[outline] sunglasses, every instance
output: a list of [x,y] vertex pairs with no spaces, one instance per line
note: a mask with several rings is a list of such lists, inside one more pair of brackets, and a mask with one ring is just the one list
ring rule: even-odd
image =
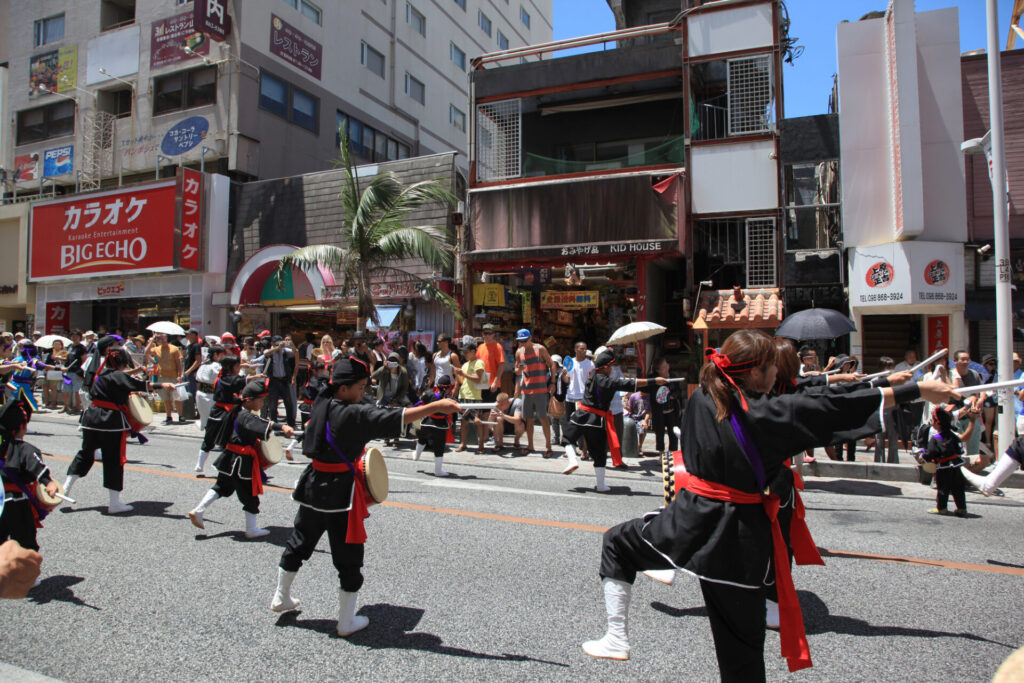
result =
[[495,332],[488,330],[483,331],[483,333],[484,336],[492,336],[494,333]]

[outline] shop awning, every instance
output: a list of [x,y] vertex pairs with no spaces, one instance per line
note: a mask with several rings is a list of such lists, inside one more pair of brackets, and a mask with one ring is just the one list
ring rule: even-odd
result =
[[[386,329],[391,328],[403,307],[401,306],[377,306],[376,311],[380,322],[379,329]],[[367,330],[377,330],[378,326],[374,325],[369,319],[366,325]]]
[[290,245],[272,245],[258,251],[246,261],[235,278],[230,294],[230,305],[235,306],[240,305],[287,306],[295,304],[308,304],[321,301],[324,287],[335,284],[333,276],[329,269],[319,267],[308,272],[293,268],[286,275],[280,289],[273,275],[282,257],[295,251],[298,247]]
[[777,288],[768,288],[746,289],[735,288],[731,290],[720,290],[703,293],[699,302],[699,312],[693,327],[703,326],[712,329],[774,328],[781,323],[783,316],[783,304]]

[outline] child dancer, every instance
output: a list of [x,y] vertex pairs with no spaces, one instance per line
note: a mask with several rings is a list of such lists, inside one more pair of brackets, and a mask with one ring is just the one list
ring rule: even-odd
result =
[[[933,514],[948,515],[948,497],[952,494],[956,507],[955,516],[966,517],[965,479],[962,473],[964,447],[960,437],[952,428],[952,414],[938,405],[932,411],[931,424],[926,443],[918,445],[924,449],[922,455],[925,461],[936,463],[936,507],[928,511]],[[975,428],[973,422],[969,429]]]
[[[241,393],[246,384],[246,378],[238,373],[240,364],[238,357],[229,355],[221,357],[219,374],[214,382],[213,401],[207,419],[203,442],[200,447],[195,471],[198,477],[205,477],[204,467],[209,454],[218,444],[225,429],[224,417],[239,405]],[[261,379],[263,375],[257,375],[251,379]]]
[[[423,418],[417,436],[417,445],[412,459],[417,461],[428,446],[434,456],[435,476],[446,477],[450,474],[443,470],[443,456],[446,444],[454,441],[454,436],[452,432],[452,416],[441,411]],[[417,406],[426,405],[442,400],[448,393],[451,387],[451,380],[447,375],[443,375],[438,378],[435,388],[423,393]]]
[[[328,367],[321,358],[317,358],[310,362],[309,371],[309,378],[300,392],[300,402],[298,408],[302,430],[304,429],[310,418],[313,404],[317,396],[330,382],[330,372]],[[296,435],[284,450],[285,456],[288,460],[294,460],[292,453],[295,446],[302,443],[304,435]]]
[[291,585],[299,568],[310,558],[323,534],[328,533],[333,561],[339,577],[339,614],[336,632],[343,638],[367,626],[368,618],[355,615],[357,593],[364,580],[361,572],[366,536],[363,521],[368,515],[365,482],[354,477],[354,461],[361,457],[367,442],[373,439],[399,436],[402,426],[433,413],[452,414],[461,410],[457,402],[445,399],[410,408],[378,408],[373,404],[362,402],[370,373],[367,363],[353,356],[335,361],[330,385],[317,398],[303,444],[303,453],[312,460],[298,481],[292,498],[299,503],[293,532],[280,559],[277,589],[270,607],[275,613],[296,609],[300,602],[290,596]]
[[39,550],[35,529],[43,527],[41,523],[49,511],[39,503],[36,497],[36,483],[42,483],[51,496],[59,491],[57,482],[51,479],[49,468],[43,462],[38,448],[22,440],[27,431],[32,412],[31,405],[22,399],[15,399],[0,407],[0,478],[3,482],[4,502],[0,516],[0,544],[12,538],[23,547],[35,551]]
[[225,415],[224,420],[228,436],[223,452],[215,463],[218,473],[217,481],[197,507],[187,514],[195,527],[205,529],[203,515],[210,505],[220,497],[230,497],[234,492],[242,504],[246,520],[245,537],[251,539],[266,535],[270,532],[258,527],[259,497],[263,491],[263,474],[257,449],[260,441],[273,438],[273,430],[279,430],[289,437],[293,432],[291,427],[266,420],[258,416],[268,392],[266,379],[248,381],[241,393],[241,404]]

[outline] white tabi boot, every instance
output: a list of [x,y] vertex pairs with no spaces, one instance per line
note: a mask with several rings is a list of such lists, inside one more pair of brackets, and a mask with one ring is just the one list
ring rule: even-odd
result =
[[285,447],[284,452],[285,456],[288,461],[293,461],[294,459],[292,452],[295,447],[298,443],[296,439],[292,439],[290,443]]
[[245,512],[246,525],[245,538],[252,539],[264,536],[269,534],[269,531],[258,526],[258,514],[255,513]]
[[369,621],[368,617],[355,615],[358,592],[347,592],[339,588],[339,615],[337,625],[337,632],[339,636],[346,637],[364,628],[368,625]]
[[102,462],[102,450],[98,448],[94,450],[94,461],[97,462]]
[[451,475],[443,469],[443,456],[439,457],[435,456],[434,461],[435,476],[440,477],[447,477]]
[[616,579],[604,578],[603,584],[607,615],[607,631],[604,637],[599,640],[584,642],[582,646],[585,653],[596,658],[605,658],[624,661],[629,659],[628,626],[628,609],[630,600],[631,584]]
[[596,481],[595,490],[599,492],[607,492],[611,490],[605,483],[605,478],[606,468],[602,467],[595,467],[594,470]]
[[114,490],[108,489],[109,497],[108,514],[113,514],[131,511],[134,509],[132,505],[125,504],[120,501],[120,492]]
[[419,460],[425,448],[425,444],[417,443],[412,459],[415,461]]
[[779,630],[780,626],[780,620],[779,607],[778,603],[771,600],[766,600],[766,627],[775,630]]
[[205,476],[204,469],[206,460],[209,456],[209,451],[200,450],[198,454],[197,463],[195,467],[195,471],[198,476],[201,477]]
[[199,504],[187,514],[193,525],[201,529],[205,529],[203,515],[210,505],[220,497],[215,491],[211,489],[205,495]]
[[987,476],[976,474],[963,467],[961,471],[965,479],[985,496],[998,495],[998,486],[1004,482],[1019,466],[1018,462],[1008,455],[1002,454],[991,471]]
[[65,496],[70,496],[71,489],[76,481],[80,479],[80,475],[68,475],[63,486]]
[[300,605],[300,601],[291,597],[290,592],[291,585],[295,578],[297,572],[290,572],[279,567],[277,589],[269,609],[275,612],[285,612],[297,609]]
[[665,569],[661,570],[645,570],[641,573],[654,580],[670,586],[673,585],[676,578],[676,569]]
[[569,474],[575,471],[579,467],[580,463],[576,454],[575,447],[571,444],[567,444],[565,447],[565,453],[569,461],[567,467],[561,472],[564,474]]

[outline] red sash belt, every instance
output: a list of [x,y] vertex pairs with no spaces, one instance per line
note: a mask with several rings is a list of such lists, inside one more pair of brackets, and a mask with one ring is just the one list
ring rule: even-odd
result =
[[[792,470],[793,478],[794,513],[790,523],[790,548],[793,553],[794,562],[799,565],[808,565],[815,564],[824,566],[825,562],[821,557],[805,520],[806,514],[800,491],[804,490],[804,483],[801,475]],[[787,460],[783,466],[789,467],[791,461]]]
[[[43,528],[39,517],[39,513],[31,499],[27,499],[27,502],[29,502],[33,517],[34,524],[36,528]],[[3,488],[5,492],[23,494],[24,492],[14,484],[6,481],[3,484]],[[32,498],[36,498],[31,486],[29,486],[29,491],[28,495]]]
[[[91,405],[110,410],[118,411],[123,414],[129,425],[130,431],[141,433],[144,426],[137,422],[131,415],[126,404],[118,404],[108,401],[96,399],[91,401]],[[120,447],[120,463],[122,467],[126,464],[126,452],[127,432],[122,430],[122,437]],[[143,442],[140,436],[140,443],[144,443]]]
[[255,446],[245,446],[229,443],[224,447],[229,451],[237,454],[249,456],[252,460],[251,476],[252,488],[252,495],[257,496],[262,495],[263,491],[262,476],[262,465],[257,451]]
[[936,465],[945,463],[950,462],[956,459],[962,457],[958,454],[940,459],[935,461]]
[[236,404],[220,402],[215,402],[215,405],[219,407],[227,412],[229,412],[235,408]]
[[585,405],[580,401],[578,408],[585,411],[599,416],[604,419],[606,435],[611,455],[612,462],[614,466],[619,466],[623,464],[619,440],[614,428],[614,423],[611,411],[607,410],[602,411],[590,406]]
[[[365,543],[367,537],[363,521],[370,516],[368,511],[367,494],[365,482],[361,476],[354,475],[352,502],[347,521],[346,543]],[[339,473],[351,471],[347,463],[329,463],[314,459],[311,464],[312,469],[320,472]],[[360,460],[365,451],[360,454]]]
[[775,494],[748,493],[722,484],[701,479],[689,473],[676,473],[682,475],[682,486],[694,494],[715,500],[744,504],[761,504],[771,523],[773,543],[773,558],[779,598],[781,650],[790,670],[794,671],[812,666],[800,607],[790,571],[788,553],[778,521],[779,499]]

